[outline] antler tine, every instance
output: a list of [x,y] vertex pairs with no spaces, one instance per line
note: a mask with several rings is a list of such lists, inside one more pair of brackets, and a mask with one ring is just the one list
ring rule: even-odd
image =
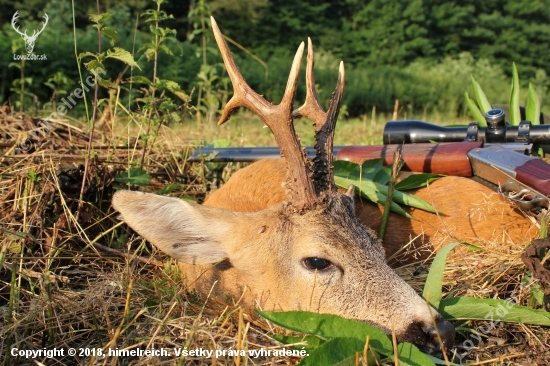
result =
[[11,24],[14,30],[19,34],[23,36],[24,35],[26,35],[26,31],[23,33],[19,31],[20,26],[17,26],[16,28],[16,24],[17,20],[19,17],[18,11],[16,11],[12,18],[12,20]]
[[253,91],[243,78],[233,59],[223,36],[216,22],[212,16],[212,26],[215,38],[221,53],[234,89],[234,96],[228,101],[217,124],[222,124],[227,121],[234,110],[239,107],[247,107],[260,117],[273,133],[280,148],[282,156],[286,158],[288,167],[287,188],[291,204],[301,212],[308,204],[318,201],[311,176],[310,162],[301,146],[294,128],[292,115],[293,101],[298,79],[304,46],[302,42],[296,53],[289,75],[284,95],[279,105],[273,105],[260,95]]
[[336,187],[334,183],[333,168],[333,141],[334,131],[343,95],[345,82],[344,62],[340,62],[338,80],[330,102],[329,108],[326,113],[320,105],[315,85],[314,72],[314,57],[313,46],[310,38],[308,38],[308,48],[306,78],[307,89],[306,100],[302,106],[293,112],[293,117],[298,118],[304,116],[312,120],[316,128],[316,142],[315,146],[317,154],[314,160],[314,182],[317,194],[324,192],[336,192]]

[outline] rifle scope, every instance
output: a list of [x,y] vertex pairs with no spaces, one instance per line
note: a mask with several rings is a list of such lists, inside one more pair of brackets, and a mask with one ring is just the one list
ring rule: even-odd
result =
[[485,118],[487,123],[487,127],[481,127],[478,122],[471,122],[468,126],[458,127],[445,127],[418,120],[390,121],[386,123],[383,134],[383,144],[389,144],[441,142],[480,141],[491,143],[503,143],[507,142],[526,143],[531,143],[537,145],[550,145],[550,124],[533,125],[528,121],[521,121],[518,126],[514,126],[508,125],[505,121],[505,112],[501,109],[492,109],[485,114]]

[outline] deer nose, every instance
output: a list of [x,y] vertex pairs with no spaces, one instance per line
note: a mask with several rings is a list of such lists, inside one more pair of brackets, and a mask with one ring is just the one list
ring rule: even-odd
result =
[[439,332],[439,336],[445,347],[449,347],[454,344],[455,336],[455,330],[452,324],[447,321],[441,317],[441,318],[437,319],[436,328],[431,328],[428,333],[432,340],[434,344],[439,344],[438,335]]

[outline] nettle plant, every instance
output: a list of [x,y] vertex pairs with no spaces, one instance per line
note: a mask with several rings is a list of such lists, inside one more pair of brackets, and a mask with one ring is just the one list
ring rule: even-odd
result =
[[[90,52],[81,53],[78,57],[79,62],[92,58],[83,64],[89,72],[94,73],[101,69],[106,70],[104,63],[107,59],[116,59],[123,62],[126,66],[119,74],[115,80],[105,77],[99,79],[99,85],[110,90],[109,104],[116,104],[126,111],[131,119],[141,125],[144,132],[140,137],[144,144],[143,153],[141,157],[141,164],[143,164],[148,147],[153,144],[160,127],[171,122],[181,122],[182,114],[189,109],[190,96],[175,81],[159,78],[158,60],[160,55],[175,56],[168,44],[172,44],[181,50],[181,46],[176,37],[177,33],[174,29],[160,26],[162,22],[174,18],[161,9],[162,0],[155,0],[156,8],[146,10],[141,16],[149,26],[151,37],[150,41],[142,45],[137,52],[140,56],[136,61],[133,55],[128,51],[115,45],[117,38],[117,32],[106,24],[111,17],[111,13],[104,13],[96,15],[90,15],[90,19],[99,32],[109,38],[111,47],[103,52],[94,53]],[[152,74],[150,78],[144,75],[133,75],[133,68],[141,69],[138,63],[144,59],[152,64]],[[123,87],[129,96],[127,109],[118,102],[118,96],[124,84],[129,84],[129,88]],[[126,173],[130,179],[135,173],[140,177],[138,181],[142,181],[144,173],[142,169],[129,169]],[[143,86],[136,90],[143,95],[132,101],[132,96],[136,89],[131,87],[136,84]],[[130,68],[130,77],[126,79],[122,78]],[[107,100],[99,100],[100,103]]]

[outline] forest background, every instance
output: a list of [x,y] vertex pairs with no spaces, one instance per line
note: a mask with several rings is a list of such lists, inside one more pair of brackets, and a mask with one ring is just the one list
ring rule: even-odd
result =
[[[225,35],[241,45],[247,51],[231,46],[240,69],[251,86],[276,102],[282,96],[291,58],[300,42],[311,36],[316,48],[316,78],[322,100],[328,100],[336,78],[338,61],[345,60],[347,79],[343,113],[351,118],[369,114],[375,106],[379,112],[392,112],[396,98],[410,115],[441,113],[450,116],[469,115],[464,103],[464,92],[469,91],[471,74],[479,81],[491,101],[498,103],[508,103],[512,62],[516,62],[523,87],[532,82],[544,103],[550,83],[550,0],[460,1],[422,0],[403,1],[319,0],[190,0],[163,3],[162,9],[174,17],[163,22],[161,26],[174,29],[177,42],[164,43],[171,53],[158,58],[158,78],[176,81],[189,97],[189,103],[217,111],[229,95],[229,83],[209,26],[209,15],[214,15]],[[0,0],[0,104],[8,102],[22,110],[35,109],[43,112],[77,87],[78,76],[73,31],[73,14],[70,1],[25,0],[21,1]],[[142,15],[146,9],[157,7],[152,1],[138,0],[115,1],[103,0],[99,2],[100,13],[108,12],[112,15],[106,24],[117,32],[116,46],[130,51],[136,60],[140,60],[140,47],[151,40],[152,34]],[[78,0],[75,5],[77,52],[98,52],[98,35],[88,14],[97,14],[97,2]],[[15,55],[25,54],[22,39],[12,28],[11,19],[17,10],[21,29],[40,29],[44,13],[48,14],[49,22],[36,42],[34,53],[47,55],[47,61],[14,61]],[[125,66],[118,60],[110,59],[105,62],[109,78],[116,79]],[[132,75],[151,75],[153,63],[138,61],[141,69],[133,68]],[[103,48],[110,47],[108,38],[103,36]],[[83,106],[79,105],[71,113],[83,113]],[[301,84],[297,99],[305,94]],[[131,92],[127,83],[122,94]],[[101,89],[101,96],[107,96],[108,90]],[[121,78],[129,78],[129,70]]]

